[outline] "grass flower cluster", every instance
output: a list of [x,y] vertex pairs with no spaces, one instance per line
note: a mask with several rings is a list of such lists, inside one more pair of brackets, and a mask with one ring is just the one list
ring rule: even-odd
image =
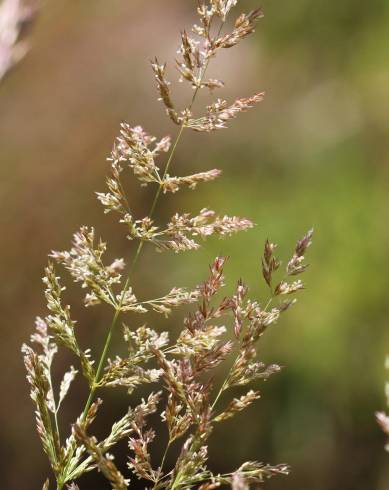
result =
[[[223,81],[207,78],[208,65],[222,49],[230,49],[252,33],[263,14],[261,10],[239,15],[230,29],[227,20],[238,0],[198,1],[199,24],[193,27],[192,34],[182,31],[177,67],[182,81],[188,84],[191,94],[188,107],[176,109],[167,75],[167,65],[155,60],[152,64],[159,95],[169,117],[178,127],[178,134],[172,145],[169,137],[155,138],[140,127],[123,123],[109,159],[110,170],[105,191],[96,194],[105,212],[116,216],[131,244],[133,258],[128,264],[121,258],[107,260],[107,245],[92,228],[85,226],[75,233],[69,250],[52,252],[43,278],[48,311],[45,318],[38,318],[30,343],[22,348],[36,414],[37,430],[52,469],[57,490],[78,488],[78,481],[86,472],[99,471],[115,490],[129,489],[130,480],[139,479],[149,488],[173,490],[195,488],[211,490],[221,485],[230,485],[237,490],[254,486],[275,475],[287,475],[289,466],[249,461],[227,474],[213,474],[208,465],[208,441],[215,426],[237,415],[260,398],[259,384],[281,370],[277,364],[265,365],[258,357],[258,345],[262,337],[296,301],[295,296],[304,285],[298,277],[306,270],[305,255],[312,239],[311,230],[298,242],[284,267],[276,256],[274,244],[266,240],[262,260],[262,274],[270,294],[262,301],[250,298],[248,286],[239,279],[232,295],[223,294],[226,257],[216,257],[203,283],[194,288],[174,288],[155,298],[139,299],[132,273],[144,246],[149,244],[164,253],[196,250],[210,236],[224,237],[252,228],[253,224],[248,218],[226,216],[205,208],[194,215],[176,212],[166,224],[155,223],[154,212],[161,196],[215,180],[222,173],[216,169],[187,176],[173,176],[170,171],[177,146],[185,130],[208,132],[225,128],[230,121],[262,100],[262,93],[228,102],[218,98],[199,115],[193,115],[194,102],[200,89],[215,91],[224,85]],[[104,303],[112,309],[112,319],[100,355],[96,357],[78,342],[76,323],[64,298],[64,288],[59,269],[65,270],[82,288],[85,306],[91,308]],[[93,422],[99,414],[104,389],[125,389],[131,394],[143,385],[151,385],[148,397],[123,410],[123,415],[100,440],[93,436]],[[89,394],[67,436],[63,438],[64,424],[61,420],[61,408],[76,376],[82,376],[87,384]],[[141,185],[155,186],[155,196],[146,217],[135,216],[122,179],[124,172],[131,172]],[[133,325],[152,311],[167,317],[177,308],[188,309],[181,331],[173,339],[169,331],[158,332],[146,324],[138,328]],[[73,354],[77,367],[71,366],[57,387],[52,380],[52,366],[59,349],[67,349]],[[163,458],[156,464],[152,455],[152,443],[161,440],[150,424],[150,416],[158,412],[168,435]],[[127,351],[125,356],[109,356],[113,333],[121,326]],[[125,438],[128,443],[128,467],[124,469],[116,466],[113,452],[116,444]],[[179,454],[173,467],[167,467],[167,455],[174,445]],[[221,383],[216,382],[215,370],[224,363],[226,376]],[[53,486],[47,478],[42,489],[47,490]],[[238,398],[230,394],[238,388],[242,391]]]

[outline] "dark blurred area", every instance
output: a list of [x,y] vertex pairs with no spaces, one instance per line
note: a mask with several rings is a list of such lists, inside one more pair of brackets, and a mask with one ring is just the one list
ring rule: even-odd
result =
[[[163,198],[158,206],[158,218],[164,220],[175,211],[190,211],[209,206],[220,212],[248,216],[258,224],[254,230],[225,241],[209,240],[199,253],[157,255],[151,247],[145,249],[133,279],[139,295],[152,297],[174,286],[193,286],[205,278],[208,265],[218,253],[231,256],[226,273],[231,286],[242,276],[249,285],[253,298],[267,295],[260,276],[260,258],[266,237],[279,244],[278,255],[287,260],[296,240],[314,225],[316,238],[308,256],[311,266],[306,277],[307,286],[298,303],[262,341],[262,360],[281,364],[287,368],[262,387],[262,398],[254,407],[214,432],[210,452],[210,467],[216,472],[237,468],[246,459],[276,463],[287,462],[293,467],[290,477],[271,480],[264,488],[298,490],[387,490],[389,486],[389,456],[384,450],[384,437],[376,423],[373,412],[384,408],[385,354],[389,353],[388,303],[389,77],[389,4],[388,0],[324,2],[304,0],[264,1],[265,15],[254,36],[222,55],[210,72],[227,82],[220,95],[230,100],[264,90],[267,96],[257,109],[232,122],[230,129],[209,135],[186,132],[177,153],[173,169],[180,175],[216,167],[224,169],[221,180]],[[83,224],[93,225],[109,245],[113,257],[133,255],[135,245],[125,240],[125,232],[112,216],[105,216],[93,192],[105,190],[106,160],[122,119],[158,135],[177,134],[158,101],[148,60],[155,56],[169,60],[171,80],[178,78],[173,66],[180,30],[195,23],[195,1],[56,0],[44,3],[30,37],[31,52],[0,84],[1,315],[3,335],[1,345],[3,400],[0,405],[2,489],[40,489],[49,471],[37,435],[19,346],[30,337],[35,316],[45,312],[41,278],[49,250],[68,248],[72,233]],[[111,313],[99,308],[84,311],[78,289],[69,284],[67,295],[83,346],[90,346],[97,357]],[[108,425],[133,400],[107,391],[96,433],[105,434]],[[64,432],[82,409],[86,393],[80,380],[65,406]],[[128,182],[130,199],[141,217],[147,214],[153,191]],[[108,483],[99,475],[80,481],[80,488],[108,489]],[[156,320],[155,328],[175,331],[183,319],[177,313],[169,321]],[[58,377],[72,360],[65,355],[57,359]],[[257,6],[251,1],[241,1],[242,10]],[[120,332],[116,334],[114,349],[120,350]],[[126,446],[122,444],[119,460],[125,461]],[[185,99],[180,85],[177,98]],[[163,450],[155,444],[156,457]],[[135,317],[135,327],[144,320]]]

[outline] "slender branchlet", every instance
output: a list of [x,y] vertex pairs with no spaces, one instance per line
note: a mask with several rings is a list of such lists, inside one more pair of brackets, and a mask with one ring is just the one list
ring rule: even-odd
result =
[[[197,249],[211,236],[222,238],[254,227],[248,218],[223,215],[205,207],[193,215],[178,210],[166,223],[154,222],[154,212],[162,195],[215,180],[222,173],[217,169],[203,170],[188,176],[170,176],[175,151],[185,129],[208,132],[227,127],[228,122],[263,100],[263,92],[230,103],[217,99],[197,118],[193,114],[195,100],[200,89],[214,91],[225,85],[222,81],[207,78],[207,67],[221,50],[231,48],[254,32],[257,22],[263,15],[260,9],[238,15],[227,33],[228,18],[238,0],[198,1],[199,22],[189,32],[183,29],[176,63],[181,81],[188,84],[191,92],[187,106],[181,109],[175,108],[170,82],[166,79],[167,65],[155,60],[152,64],[159,94],[169,118],[180,127],[174,142],[168,137],[157,139],[138,126],[122,123],[108,160],[110,167],[106,191],[96,193],[105,213],[116,214],[135,253],[129,261],[119,258],[107,260],[108,247],[93,228],[85,226],[75,233],[69,250],[52,252],[43,279],[48,312],[45,318],[37,318],[31,345],[23,345],[23,352],[32,399],[35,405],[37,429],[54,474],[57,489],[78,490],[77,480],[87,472],[98,471],[107,479],[113,489],[127,489],[131,479],[147,480],[148,488],[176,490],[197,487],[210,490],[225,484],[239,490],[256,486],[272,476],[288,474],[288,466],[248,461],[230,473],[214,474],[208,464],[208,442],[215,425],[237,416],[261,397],[260,385],[282,369],[278,364],[265,365],[259,358],[258,347],[262,337],[296,301],[295,297],[304,286],[301,280],[294,277],[306,272],[305,254],[312,241],[312,230],[297,243],[285,267],[275,256],[276,246],[267,239],[258,272],[262,274],[270,293],[263,299],[250,299],[248,286],[240,279],[231,295],[223,294],[226,257],[215,258],[205,282],[193,287],[175,287],[156,298],[139,298],[132,273],[145,244],[150,244],[161,252],[183,252]],[[91,308],[103,303],[112,309],[112,319],[100,356],[95,356],[78,343],[76,323],[64,298],[65,288],[58,271],[61,267],[82,288],[85,307]],[[150,386],[150,396],[126,408],[121,419],[115,422],[100,441],[91,435],[93,422],[101,409],[100,389],[124,389],[135,395],[141,385],[144,391]],[[70,431],[61,421],[63,402],[79,372],[85,380],[90,393]],[[121,175],[129,171],[141,186],[155,186],[155,195],[146,218],[133,213],[133,200],[127,194]],[[167,331],[159,332],[147,325],[147,315],[151,311],[167,317],[176,308],[188,308],[181,330],[173,339]],[[69,350],[77,363],[66,371],[58,387],[52,380],[52,365],[59,348]],[[123,439],[127,439],[129,452],[127,468],[120,468],[115,464],[112,449]],[[121,320],[124,340],[126,355],[110,355],[111,340]],[[158,412],[167,432],[161,438],[151,426],[149,416]],[[152,455],[154,443],[167,438],[167,443],[161,462],[156,464]],[[177,460],[168,468],[168,452],[173,445],[179,448]],[[225,379],[220,383],[214,371],[225,363]],[[146,319],[141,327],[134,327],[139,318]],[[42,489],[49,490],[50,483],[47,479]]]

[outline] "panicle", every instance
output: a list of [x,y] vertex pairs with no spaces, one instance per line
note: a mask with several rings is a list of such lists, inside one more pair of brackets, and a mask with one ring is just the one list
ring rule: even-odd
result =
[[[180,116],[175,108],[171,98],[170,83],[166,78],[166,64],[160,64],[156,58],[152,65],[161,101],[164,103],[167,113],[175,124],[201,132],[208,132],[227,127],[226,123],[232,119],[236,118],[239,113],[246,111],[262,100],[264,95],[262,92],[246,98],[240,98],[230,105],[225,101],[219,99],[207,107],[205,116],[197,118],[192,117],[192,106],[198,90],[206,88],[212,91],[224,87],[224,82],[218,79],[206,79],[205,75],[211,58],[215,57],[219,50],[232,47],[254,32],[257,21],[263,16],[263,10],[255,9],[247,14],[242,13],[236,20],[232,31],[223,35],[221,34],[228,15],[233,7],[237,4],[237,0],[212,0],[208,2],[199,2],[198,10],[200,25],[194,25],[192,31],[196,38],[191,37],[184,29],[181,34],[181,43],[177,53],[181,56],[175,62],[180,75],[179,81],[189,83],[194,91],[191,103],[181,111]],[[213,28],[216,22],[218,27]]]
[[297,275],[305,271],[308,266],[304,262],[304,255],[306,251],[312,242],[313,232],[312,228],[301,240],[297,242],[294,254],[290,260],[287,265],[287,273],[292,276]]
[[[276,245],[266,240],[262,260],[262,274],[270,293],[265,302],[249,298],[249,287],[240,279],[231,295],[220,296],[225,283],[224,270],[227,257],[216,257],[204,282],[193,288],[173,287],[157,298],[140,299],[133,283],[133,268],[145,243],[153,244],[159,251],[168,250],[178,252],[198,249],[202,241],[212,236],[222,238],[254,227],[248,218],[218,214],[207,207],[195,215],[178,210],[164,225],[156,221],[154,213],[160,195],[186,188],[195,189],[200,183],[214,181],[222,171],[213,169],[182,176],[170,175],[172,161],[179,140],[186,127],[200,132],[210,132],[227,127],[230,121],[263,100],[263,92],[230,103],[218,98],[198,117],[193,116],[193,105],[198,92],[204,88],[213,91],[225,85],[220,79],[207,77],[208,63],[223,49],[229,49],[251,34],[262,15],[260,8],[238,16],[230,32],[224,33],[228,14],[238,4],[237,0],[198,0],[199,23],[190,31],[182,30],[176,65],[181,81],[189,84],[192,94],[190,103],[181,110],[175,108],[166,74],[167,66],[155,59],[152,64],[159,95],[171,120],[180,127],[173,147],[168,135],[159,140],[140,127],[123,122],[109,158],[110,168],[106,190],[96,194],[106,213],[117,213],[127,232],[127,239],[138,241],[133,261],[123,280],[126,264],[122,257],[105,263],[107,244],[96,237],[94,228],[84,226],[74,235],[70,250],[50,253],[51,259],[68,271],[72,279],[85,290],[84,303],[87,307],[105,302],[113,311],[113,317],[96,370],[89,349],[82,349],[76,337],[76,324],[63,297],[66,288],[51,261],[45,270],[44,285],[49,314],[36,320],[36,329],[31,338],[34,348],[24,345],[23,352],[31,396],[35,405],[37,429],[53,470],[58,489],[77,490],[76,480],[96,468],[116,490],[127,489],[130,481],[119,469],[109,451],[123,439],[127,440],[129,451],[128,468],[133,476],[155,490],[188,490],[192,488],[212,490],[227,484],[235,490],[245,490],[260,484],[269,477],[288,474],[287,465],[273,466],[258,462],[245,462],[235,472],[215,475],[207,468],[209,439],[215,425],[233,417],[261,398],[258,385],[282,370],[278,364],[267,365],[260,359],[258,345],[267,329],[276,325],[281,315],[295,303],[295,294],[305,287],[301,280],[287,280],[306,271],[305,254],[312,241],[312,229],[298,242],[281,278],[277,278],[281,263],[275,256]],[[130,394],[151,393],[138,404],[134,403],[100,440],[88,434],[103,402],[95,394],[102,388],[124,388]],[[58,415],[78,373],[79,368],[89,385],[89,396],[66,441],[61,441],[62,425]],[[137,326],[135,313],[144,314],[154,312],[168,317],[174,309],[183,306],[188,308],[181,330],[173,338],[146,325]],[[123,179],[126,170],[142,185],[154,185],[156,190],[149,215],[139,219],[133,211],[133,202],[127,195]],[[152,425],[156,411],[166,425],[168,436],[167,447],[161,463],[155,467],[151,445],[157,436]],[[60,346],[70,350],[79,365],[67,367],[57,387],[52,378],[52,366]],[[132,320],[122,327],[125,349],[110,359],[108,353],[119,319],[126,314]],[[165,458],[173,442],[181,445],[173,468],[167,470]],[[225,362],[227,367],[223,383],[218,387],[218,367]],[[377,414],[378,421],[389,435],[389,424],[387,415]],[[0,52],[2,43],[1,18],[3,6],[17,0],[5,0],[0,9]],[[150,385],[156,383],[164,390],[150,393]],[[159,162],[167,152],[166,164],[162,167]],[[48,479],[42,490],[49,490]]]

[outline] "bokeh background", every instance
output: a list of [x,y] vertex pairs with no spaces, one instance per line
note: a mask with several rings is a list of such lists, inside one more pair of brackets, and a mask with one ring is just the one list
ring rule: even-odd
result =
[[[254,36],[221,56],[213,71],[228,83],[221,94],[231,99],[265,89],[267,99],[254,111],[239,118],[228,131],[210,135],[186,133],[175,158],[174,169],[180,175],[219,166],[225,172],[218,182],[200,186],[196,192],[185,191],[160,200],[158,220],[177,210],[197,210],[203,206],[251,217],[258,226],[252,231],[225,241],[209,240],[200,252],[177,256],[157,254],[149,247],[141,258],[134,279],[141,294],[152,296],[174,285],[195,285],[206,275],[207,266],[218,253],[231,256],[226,274],[231,284],[241,276],[250,284],[253,297],[263,297],[266,293],[260,278],[259,264],[263,241],[268,237],[279,244],[279,255],[286,259],[296,241],[310,226],[315,226],[315,242],[308,256],[311,266],[306,276],[307,286],[298,303],[264,339],[260,352],[264,360],[288,367],[263,387],[262,401],[214,434],[209,465],[217,472],[237,467],[245,458],[292,465],[291,477],[271,480],[264,488],[299,490],[387,490],[389,486],[389,455],[383,451],[384,437],[374,420],[374,411],[384,408],[384,359],[389,350],[388,252],[389,124],[389,4],[386,0],[323,2],[304,0],[264,1],[265,15]],[[175,56],[180,30],[193,24],[195,1],[169,0],[82,0],[57,0],[45,3],[30,36],[32,51],[0,84],[0,238],[1,276],[0,289],[2,336],[0,344],[2,381],[0,459],[3,489],[40,489],[48,469],[37,437],[19,347],[30,336],[35,315],[44,313],[41,277],[49,250],[68,248],[71,235],[81,224],[93,224],[109,243],[113,256],[130,256],[134,245],[125,240],[122,228],[103,212],[92,194],[103,189],[107,165],[105,161],[122,120],[142,125],[155,135],[176,134],[158,102],[148,60],[155,55],[170,60]],[[68,288],[82,343],[99,352],[108,316],[104,309],[82,310],[77,288]],[[129,403],[128,396],[106,393],[98,434]],[[148,211],[151,193],[128,182],[130,198],[141,217]],[[65,429],[81,409],[86,392],[80,382],[66,407]],[[83,489],[109,488],[99,475],[80,482]],[[156,328],[177,330],[182,317],[176,315],[168,322],[159,322]],[[59,376],[70,359],[59,356],[56,366]],[[254,7],[252,0],[240,2],[245,9]],[[123,445],[119,460],[126,458]]]

